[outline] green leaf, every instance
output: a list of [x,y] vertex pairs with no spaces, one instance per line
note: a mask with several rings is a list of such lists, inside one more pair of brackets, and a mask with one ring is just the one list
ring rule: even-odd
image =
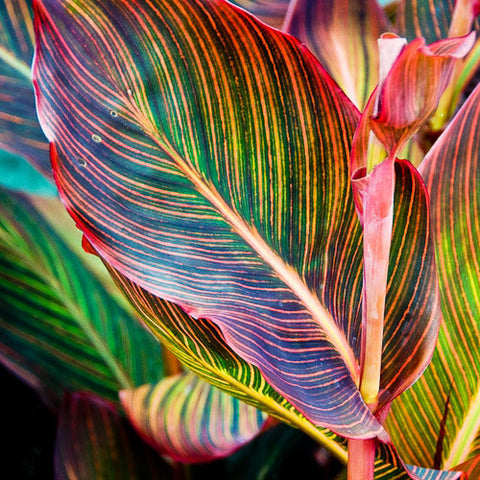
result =
[[22,157],[11,153],[4,150],[0,150],[0,185],[10,189],[38,195],[53,196],[57,195],[57,190],[53,183],[51,182]]
[[[409,40],[413,40],[418,37],[424,37],[427,44],[449,37],[448,35],[456,0],[400,0],[396,15],[397,27],[401,35],[405,36]],[[478,22],[474,25],[478,29]]]
[[258,368],[248,363],[232,351],[227,345],[219,328],[209,320],[192,318],[176,305],[156,297],[140,287],[110,267],[110,272],[120,287],[143,318],[146,324],[163,344],[169,349],[190,369],[216,387],[277,418],[302,430],[328,449],[342,461],[346,463],[346,441],[326,429],[314,426],[267,383]]
[[64,389],[88,390],[110,399],[118,400],[118,390],[158,380],[162,372],[160,347],[153,337],[110,296],[102,285],[84,265],[82,259],[73,253],[35,210],[34,205],[25,198],[2,190],[0,194],[1,211],[0,216],[0,300],[2,307],[0,318],[0,361],[29,383],[53,398],[54,402],[61,398]]
[[258,366],[267,380],[312,421],[348,435],[374,436],[383,430],[361,399],[357,388],[359,367],[354,352],[360,343],[359,327],[361,268],[350,269],[361,261],[358,248],[360,233],[351,200],[346,161],[358,113],[328,77],[313,56],[295,40],[263,25],[252,17],[222,1],[185,1],[179,11],[171,9],[171,2],[71,1],[37,1],[37,48],[35,75],[38,88],[38,108],[43,128],[55,146],[53,164],[64,202],[92,245],[107,262],[152,293],[178,303],[196,318],[207,317],[217,323],[230,346],[246,360]]
[[431,363],[422,378],[393,405],[388,424],[392,437],[406,461],[426,466],[453,467],[480,452],[480,284],[479,251],[480,222],[478,216],[480,209],[480,197],[477,192],[480,179],[480,128],[480,86],[474,92],[429,153],[420,168],[431,194],[431,211],[440,286],[441,303],[444,320],[441,329],[438,344]]
[[132,390],[124,390],[120,392],[122,404],[131,422],[143,437],[161,453],[177,461],[189,463],[203,462],[227,456],[249,441],[261,431],[268,417],[260,411],[219,390],[191,373],[184,373],[165,378],[155,385],[145,385]]
[[333,78],[358,108],[363,109],[378,80],[379,60],[377,40],[381,34],[392,29],[383,11],[375,0],[299,0],[291,3],[295,6],[290,12],[285,26],[286,30],[304,42],[317,57]]
[[405,465],[398,455],[396,449],[390,444],[381,444],[378,446],[375,467],[375,480],[407,480],[411,479],[420,480],[459,480],[463,478],[462,472],[454,471],[443,471],[430,469],[414,466]]
[[64,396],[60,412],[55,454],[55,480],[170,480],[174,477],[170,466],[160,460],[150,448],[143,444],[120,416],[112,404],[94,396],[80,393]]
[[38,123],[36,115],[30,65],[32,61],[35,39],[34,40],[33,14],[30,0],[0,0],[0,148],[24,157],[46,176],[51,178],[52,174],[48,152],[48,144]]

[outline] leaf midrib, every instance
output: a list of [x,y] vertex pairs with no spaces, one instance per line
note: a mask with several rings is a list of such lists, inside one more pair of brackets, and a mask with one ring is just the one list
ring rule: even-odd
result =
[[[70,299],[67,293],[63,288],[61,282],[50,274],[43,261],[29,248],[27,254],[31,262],[26,266],[35,272],[57,295],[60,300],[70,313],[72,317],[83,331],[94,347],[96,351],[109,368],[119,384],[120,388],[125,389],[134,388],[134,382],[131,380],[121,364],[119,364],[105,342],[97,333],[89,320],[78,305],[74,301]],[[20,251],[18,254],[20,258],[26,258],[25,252]],[[15,244],[11,248],[15,251]]]
[[193,184],[201,195],[209,201],[238,234],[276,274],[279,279],[284,282],[303,304],[323,330],[328,340],[340,354],[356,386],[359,386],[359,367],[352,350],[345,336],[335,323],[329,313],[303,281],[293,267],[285,263],[272,249],[259,234],[240,217],[225,201],[212,185],[208,185],[195,170],[191,167],[165,138],[159,138],[155,129],[150,135],[157,145],[168,155],[172,158],[183,173]]

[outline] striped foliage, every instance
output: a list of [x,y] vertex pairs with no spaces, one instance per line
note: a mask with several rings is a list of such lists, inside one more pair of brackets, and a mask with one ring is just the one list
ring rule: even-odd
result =
[[0,0],[0,148],[23,156],[42,172],[51,177],[51,170],[48,153],[48,145],[36,118],[30,66],[32,60],[34,45],[33,13],[31,6],[31,0]]
[[120,394],[122,404],[131,422],[143,437],[162,454],[180,462],[195,463],[207,461],[227,456],[249,441],[260,432],[268,417],[260,411],[219,390],[191,373],[184,373],[165,378],[155,385],[145,385],[132,390],[123,390]]
[[151,449],[141,442],[120,416],[112,404],[96,397],[81,392],[64,396],[60,412],[55,451],[55,480],[169,480],[174,478],[171,468],[159,459]]
[[30,384],[46,394],[53,402],[57,402],[65,389],[89,390],[112,400],[118,400],[118,390],[158,380],[161,374],[160,347],[153,337],[133,318],[123,310],[83,264],[81,258],[75,255],[35,211],[35,207],[24,198],[1,191],[0,200],[2,207],[0,214],[0,302],[2,306],[0,318],[0,361]]
[[287,31],[303,41],[317,57],[333,78],[358,108],[362,109],[378,81],[378,49],[377,40],[381,34],[392,29],[383,11],[376,0],[300,0],[291,3],[295,8],[290,11],[287,23],[285,27]]
[[457,471],[442,471],[414,466],[406,466],[400,458],[396,450],[392,445],[386,444],[380,444],[377,450],[377,454],[375,464],[375,480],[406,480],[410,479],[421,480],[459,480],[464,478],[462,473]]
[[216,387],[281,420],[302,430],[328,449],[342,461],[346,463],[346,441],[326,429],[313,425],[267,383],[258,368],[248,363],[232,351],[225,342],[221,332],[212,322],[204,319],[194,319],[173,303],[167,302],[149,293],[110,267],[110,272],[122,290],[135,308],[142,316],[145,323],[165,346],[170,350],[190,369]]
[[451,468],[480,452],[480,288],[479,245],[480,223],[477,215],[480,210],[478,190],[480,179],[480,86],[475,91],[427,156],[421,168],[431,195],[432,224],[434,231],[442,310],[444,318],[440,333],[438,345],[430,365],[421,379],[393,405],[392,412],[389,417],[388,428],[403,457],[409,462],[427,466],[437,466]]
[[282,29],[288,9],[290,4],[290,0],[232,0],[229,2],[246,10],[262,21],[271,26],[280,29]]
[[[349,182],[348,157],[358,112],[327,75],[314,57],[294,39],[266,26],[222,0],[187,0],[174,4],[162,0],[137,2],[110,0],[101,3],[90,0],[37,1],[38,46],[35,69],[41,124],[54,145],[53,160],[61,195],[70,213],[101,256],[124,276],[150,293],[177,303],[194,318],[208,318],[218,326],[226,342],[243,359],[259,368],[265,380],[312,422],[348,436],[369,437],[383,432],[358,393],[361,304],[361,230],[356,218]],[[392,319],[416,318],[416,325],[428,324],[432,316],[434,291],[425,288],[431,281],[428,267],[423,275],[422,237],[399,222],[394,243],[399,243],[393,261],[389,314]],[[394,365],[384,360],[384,401],[388,400],[406,380],[391,369],[417,352],[418,329],[412,327],[407,338],[401,328],[391,329],[384,355],[396,358]],[[396,200],[400,213],[422,189],[404,191]]]
[[[405,36],[409,41],[419,37],[425,38],[427,43],[431,43],[443,38],[447,38],[454,9],[456,0],[400,0],[397,10],[396,19],[397,27],[401,35]],[[478,30],[478,21],[474,25]]]
[[[360,268],[342,276],[342,265],[358,265],[359,232],[350,203],[346,159],[357,114],[320,68],[315,59],[292,38],[284,36],[222,1],[185,1],[172,7],[171,2],[82,1],[62,2],[38,2],[36,77],[42,126],[56,146],[55,173],[65,204],[92,244],[107,261],[151,292],[179,304],[194,317],[209,317],[219,325],[228,343],[246,360],[260,367],[265,378],[311,420],[350,435],[371,436],[382,430],[357,391],[358,365],[348,338],[357,338],[358,309],[345,302],[343,292],[352,289],[354,306],[356,285],[361,283]],[[333,315],[326,310],[326,303],[333,304]],[[114,40],[110,53],[104,48]],[[321,133],[334,129],[334,136]],[[116,53],[126,53],[118,62]],[[76,95],[62,96],[66,90]]]

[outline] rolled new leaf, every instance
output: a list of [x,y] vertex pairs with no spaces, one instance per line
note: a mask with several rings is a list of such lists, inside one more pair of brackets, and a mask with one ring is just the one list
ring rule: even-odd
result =
[[120,394],[123,406],[132,423],[144,439],[157,449],[160,453],[180,462],[193,463],[203,462],[227,456],[252,439],[261,431],[268,417],[264,413],[217,389],[190,372],[167,377],[155,385],[147,385],[131,390],[123,390]]
[[36,115],[30,65],[32,61],[35,40],[34,36],[32,4],[31,0],[0,0],[0,148],[24,157],[49,178],[53,177],[48,154],[48,144],[38,122]]
[[[478,185],[480,181],[480,86],[474,92],[436,143],[420,168],[431,196],[432,228],[434,232],[442,310],[444,321],[441,328],[437,347],[430,365],[418,383],[398,401],[394,403],[389,421],[389,429],[402,455],[408,462],[432,467],[436,460],[441,468],[452,468],[480,452],[480,333],[480,276],[479,263],[480,253],[478,239],[480,230]],[[403,428],[407,420],[409,428]]]
[[109,479],[122,480],[173,480],[173,473],[170,467],[155,455],[154,451],[142,443],[111,403],[84,393],[65,394],[60,413],[55,450],[55,480],[105,480]]

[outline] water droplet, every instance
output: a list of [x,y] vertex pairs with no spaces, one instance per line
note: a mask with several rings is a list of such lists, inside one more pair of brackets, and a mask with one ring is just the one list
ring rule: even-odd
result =
[[84,159],[80,158],[81,159],[77,159],[77,162],[79,166],[84,167],[87,165],[86,161]]
[[118,115],[118,113],[116,111],[112,110],[111,109],[110,114],[112,117],[117,117]]
[[102,138],[99,135],[93,134],[91,137],[94,142],[96,143],[100,143],[102,142]]
[[133,93],[131,89],[127,89],[127,93],[128,95],[132,95],[132,93]]

